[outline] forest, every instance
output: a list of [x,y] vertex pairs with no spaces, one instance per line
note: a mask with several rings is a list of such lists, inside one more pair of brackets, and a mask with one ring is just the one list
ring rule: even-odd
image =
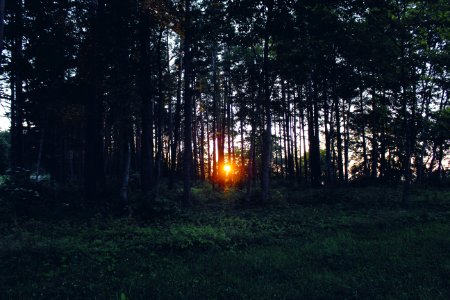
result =
[[0,198],[0,298],[11,299],[343,299],[450,299],[450,75],[450,2],[443,0],[175,0],[0,0],[0,113]]

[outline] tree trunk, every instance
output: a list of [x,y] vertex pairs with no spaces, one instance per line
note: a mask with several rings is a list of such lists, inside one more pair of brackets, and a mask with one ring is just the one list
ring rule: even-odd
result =
[[139,82],[138,80],[141,100],[141,118],[142,126],[141,139],[141,187],[144,194],[148,194],[154,183],[154,172],[153,149],[153,110],[152,85],[150,77],[151,73],[150,58],[150,26],[149,21],[150,15],[143,7],[142,10],[139,22],[139,47],[141,59],[139,74]]
[[325,137],[326,147],[326,181],[328,185],[332,185],[332,171],[331,164],[332,166],[331,155],[331,136],[328,128],[330,123],[329,120],[329,108],[328,101],[329,100],[325,99],[324,116]]
[[364,112],[363,93],[362,88],[359,89],[360,95],[360,102],[361,116],[363,116],[362,120],[361,121],[362,143],[363,151],[363,170],[364,176],[368,176],[369,174],[368,164],[367,149],[366,136],[366,132],[364,120],[365,120],[364,116]]
[[89,61],[91,68],[87,74],[86,83],[89,99],[86,106],[86,123],[84,175],[84,186],[85,200],[90,203],[95,199],[99,182],[104,183],[103,139],[103,105],[101,97],[101,87],[102,75],[100,61],[99,45],[98,45],[101,34],[100,31],[101,20],[103,16],[103,5],[99,5],[98,1],[92,0],[91,15],[91,29],[92,49],[90,54]]
[[376,117],[378,108],[375,89],[373,89],[372,102],[372,152],[371,157],[372,161],[371,172],[371,177],[375,179],[377,178],[378,172],[378,143],[377,139],[378,131],[378,121]]
[[[173,141],[171,145],[171,155],[172,159],[171,168],[168,187],[169,189],[173,189],[175,179],[175,175],[178,163],[177,156],[177,151],[179,143],[181,116],[181,98],[182,78],[183,66],[182,62],[184,62],[180,56],[178,68],[177,89],[175,110],[174,125],[174,134],[173,132],[174,137]],[[182,43],[180,41],[180,48],[182,47]]]
[[[294,150],[293,141],[291,135],[291,96],[289,88],[289,84],[287,87],[286,109],[287,107],[286,114],[286,131],[287,135],[288,157],[287,155],[288,164],[287,162],[288,168],[288,174],[290,179],[293,179],[295,175],[294,165],[294,161],[293,148]],[[292,117],[295,118],[295,115]]]
[[128,201],[128,190],[130,174],[131,158],[131,152],[130,137],[126,136],[123,138],[125,139],[125,143],[123,147],[122,167],[121,182],[121,186],[120,197],[122,204],[124,207],[128,206],[129,202]]
[[339,98],[335,95],[334,104],[336,123],[336,128],[337,150],[337,158],[338,178],[339,182],[341,185],[344,179],[343,164],[342,142],[341,125],[340,103]]
[[351,106],[350,99],[348,105],[346,112],[345,101],[344,104],[345,124],[345,131],[344,152],[344,163],[345,183],[348,183],[349,179],[349,154],[350,134],[350,127],[349,123],[350,119],[350,110]]
[[271,103],[271,93],[269,85],[269,32],[272,20],[271,21],[274,0],[267,0],[267,15],[266,25],[264,33],[263,67],[263,78],[264,100],[265,117],[266,127],[263,136],[262,165],[262,201],[265,202],[269,199],[270,177],[271,169],[272,144],[271,137],[272,126]]
[[316,94],[316,88],[311,86],[314,84],[313,80],[309,77],[308,99],[308,103],[307,107],[308,113],[308,125],[309,137],[310,145],[309,150],[311,174],[311,185],[314,187],[318,187],[321,185],[320,178],[321,173],[320,160],[320,151],[319,128],[319,113]]
[[293,128],[294,142],[293,140],[294,148],[294,153],[295,171],[295,175],[298,182],[301,183],[302,172],[301,169],[301,164],[299,164],[299,157],[298,152],[300,151],[301,154],[301,139],[299,139],[300,141],[300,149],[298,149],[297,138],[297,118],[295,105],[295,101],[294,100],[293,111]]
[[163,76],[162,53],[162,46],[163,30],[164,29],[160,28],[157,45],[157,58],[158,80],[158,97],[156,127],[156,134],[157,148],[155,170],[156,191],[158,192],[159,188],[159,182],[162,175],[163,148],[163,130],[164,108],[164,98],[162,78]]
[[314,116],[314,141],[313,146],[314,144],[314,151],[313,149],[314,154],[313,158],[314,162],[314,169],[312,169],[312,173],[314,173],[314,179],[313,186],[318,187],[321,185],[321,165],[320,142],[319,119],[319,115],[318,100],[316,96],[314,96],[313,110]]
[[[195,98],[193,94],[192,98],[193,106],[193,123],[191,129],[192,134],[193,154],[193,161],[192,168],[193,166],[192,175],[195,180],[199,179],[198,178],[198,165],[199,157],[198,159],[199,154],[198,141],[198,123],[199,119],[197,117],[197,108]],[[195,86],[195,83],[192,85]]]
[[14,168],[19,167],[23,167],[23,106],[24,101],[23,96],[23,83],[22,79],[23,61],[23,6],[22,1],[15,1],[14,6],[14,18],[13,22],[17,32],[13,42],[11,57],[11,61],[13,65],[11,80],[11,91],[12,95],[11,102],[11,165]]
[[305,127],[304,112],[303,108],[300,108],[301,120],[301,128],[303,144],[303,159],[304,171],[305,181],[307,184],[308,180],[308,173],[309,175],[308,168],[308,159],[306,149],[306,142]]
[[216,55],[216,51],[215,46],[212,53],[212,58],[213,80],[213,123],[212,127],[213,143],[213,150],[212,175],[213,189],[217,180],[218,181],[217,154],[217,148],[218,144],[217,137],[218,120],[217,103],[217,86]]
[[184,79],[184,112],[185,116],[184,125],[184,149],[183,170],[184,174],[183,179],[183,197],[182,202],[184,206],[189,206],[191,203],[191,188],[192,166],[192,133],[191,129],[192,123],[192,106],[193,108],[191,90],[191,67],[192,62],[191,45],[191,14],[191,0],[185,0],[185,23],[184,30],[185,28],[184,47],[184,72],[185,70]]
[[39,180],[40,170],[42,160],[42,156],[44,143],[45,133],[44,129],[42,129],[40,139],[38,150],[38,154],[36,166],[36,174],[35,178],[37,182]]
[[204,153],[205,147],[205,135],[204,122],[205,124],[203,117],[204,117],[202,108],[200,108],[200,116],[199,120],[200,124],[200,149],[200,177],[203,182],[206,179],[205,172]]

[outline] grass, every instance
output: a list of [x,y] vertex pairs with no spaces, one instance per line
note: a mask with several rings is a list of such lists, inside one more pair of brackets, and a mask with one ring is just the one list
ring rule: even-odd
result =
[[277,191],[285,196],[285,200],[262,207],[237,208],[229,203],[218,209],[218,205],[199,205],[195,210],[160,219],[141,221],[129,218],[113,219],[94,217],[88,220],[73,219],[69,221],[21,220],[15,223],[0,223],[0,299],[11,299],[226,299],[362,299],[366,298],[381,299],[450,299],[450,193],[445,190],[418,190],[413,193],[410,205],[406,208],[398,205],[398,192],[393,189],[366,188],[328,191]]

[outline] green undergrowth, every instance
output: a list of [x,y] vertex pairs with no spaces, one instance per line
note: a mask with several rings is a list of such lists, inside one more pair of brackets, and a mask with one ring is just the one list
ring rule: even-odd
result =
[[[448,299],[450,295],[450,215],[448,191],[443,190],[415,191],[408,206],[389,205],[398,202],[396,190],[385,190],[384,195],[388,200],[381,199],[380,190],[366,188],[358,190],[337,190],[328,192],[338,199],[331,200],[323,191],[279,191],[283,198],[265,206],[242,206],[230,204],[239,200],[231,199],[229,204],[209,202],[200,203],[193,209],[158,219],[110,218],[95,216],[87,220],[73,219],[55,221],[35,219],[19,219],[14,222],[0,223],[0,299],[244,299],[357,299],[361,298],[386,299]],[[227,201],[225,195],[215,195],[222,201]],[[199,198],[205,191],[194,191]],[[370,196],[374,205],[361,205],[370,202]]]

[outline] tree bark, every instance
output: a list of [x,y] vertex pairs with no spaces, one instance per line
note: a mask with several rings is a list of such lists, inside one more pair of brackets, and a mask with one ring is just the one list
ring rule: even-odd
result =
[[270,30],[274,0],[267,0],[267,18],[264,33],[263,67],[263,78],[264,100],[265,119],[266,127],[263,136],[262,166],[262,196],[261,201],[266,202],[269,198],[270,179],[271,167],[272,146],[271,133],[272,129],[271,102],[271,93],[269,85],[269,42]]
[[308,170],[308,158],[306,150],[307,149],[306,144],[305,125],[305,116],[303,107],[300,108],[301,120],[301,129],[303,144],[303,157],[304,173],[305,181],[307,184],[308,180],[309,173]]
[[310,146],[309,155],[311,174],[311,185],[314,187],[319,187],[321,184],[320,179],[321,175],[320,158],[320,150],[319,127],[319,112],[316,93],[317,92],[315,86],[313,88],[314,82],[310,76],[308,86],[309,84],[308,93],[308,103],[307,107],[308,115],[308,126]]
[[328,100],[326,99],[325,98],[324,115],[325,138],[326,148],[326,181],[328,185],[332,185],[332,171],[331,164],[332,166],[331,155],[331,137],[330,132],[328,128],[330,123],[329,120],[329,109]]
[[366,133],[364,113],[363,92],[362,88],[359,89],[360,101],[360,107],[362,119],[361,122],[362,144],[363,150],[363,172],[364,176],[368,176],[369,175],[368,162],[367,152]]
[[[179,143],[181,116],[181,93],[182,83],[183,61],[180,56],[178,68],[177,89],[175,110],[174,125],[174,131],[173,135],[174,135],[173,141],[171,145],[171,155],[172,159],[171,168],[168,186],[169,189],[173,189],[175,179],[175,175],[178,163],[177,156],[177,151]],[[180,48],[182,47],[182,43],[180,41]]]
[[153,106],[152,85],[150,77],[151,72],[150,59],[150,13],[142,8],[142,9],[139,21],[139,48],[141,59],[138,84],[139,86],[141,101],[141,120],[142,124],[141,141],[141,188],[144,194],[148,194],[154,183],[153,139]]
[[341,125],[340,103],[339,99],[336,95],[334,99],[334,104],[336,123],[336,128],[337,150],[337,158],[338,178],[339,182],[341,185],[344,179],[343,164],[342,142]]
[[158,193],[159,187],[159,182],[162,175],[163,149],[163,130],[164,108],[163,78],[162,52],[162,48],[163,28],[159,28],[159,33],[157,45],[157,54],[158,84],[157,82],[158,90],[158,95],[156,128],[156,132],[157,150],[155,162],[155,172],[156,190]]
[[344,130],[345,134],[344,149],[344,173],[345,183],[348,183],[349,179],[349,155],[350,135],[350,124],[349,126],[350,118],[350,112],[351,104],[349,99],[348,107],[346,109],[345,105],[345,101],[344,104],[345,124],[345,128]]
[[104,182],[103,140],[103,105],[101,96],[101,86],[102,76],[100,60],[100,26],[103,15],[103,5],[96,0],[92,0],[90,19],[91,17],[91,37],[92,49],[88,60],[91,66],[89,73],[85,79],[89,98],[86,107],[86,123],[84,175],[84,186],[85,200],[88,202],[93,202],[97,193],[98,184]]
[[205,123],[203,119],[204,117],[203,109],[201,106],[200,111],[200,116],[199,120],[200,124],[200,149],[200,177],[203,182],[206,179],[205,172],[204,152],[205,148],[205,132],[204,123]]
[[184,79],[184,113],[185,117],[184,124],[184,140],[183,179],[183,197],[182,202],[184,206],[189,206],[191,203],[191,188],[192,166],[192,133],[191,129],[192,123],[192,109],[191,80],[192,57],[191,50],[191,32],[192,28],[191,21],[191,0],[185,0],[185,23],[184,27],[185,31],[184,44],[184,72],[185,70]]
[[377,138],[378,132],[378,121],[376,117],[378,108],[375,89],[373,89],[372,100],[372,133],[372,144],[371,157],[372,161],[370,162],[372,163],[371,170],[371,177],[375,179],[378,177],[378,142]]

